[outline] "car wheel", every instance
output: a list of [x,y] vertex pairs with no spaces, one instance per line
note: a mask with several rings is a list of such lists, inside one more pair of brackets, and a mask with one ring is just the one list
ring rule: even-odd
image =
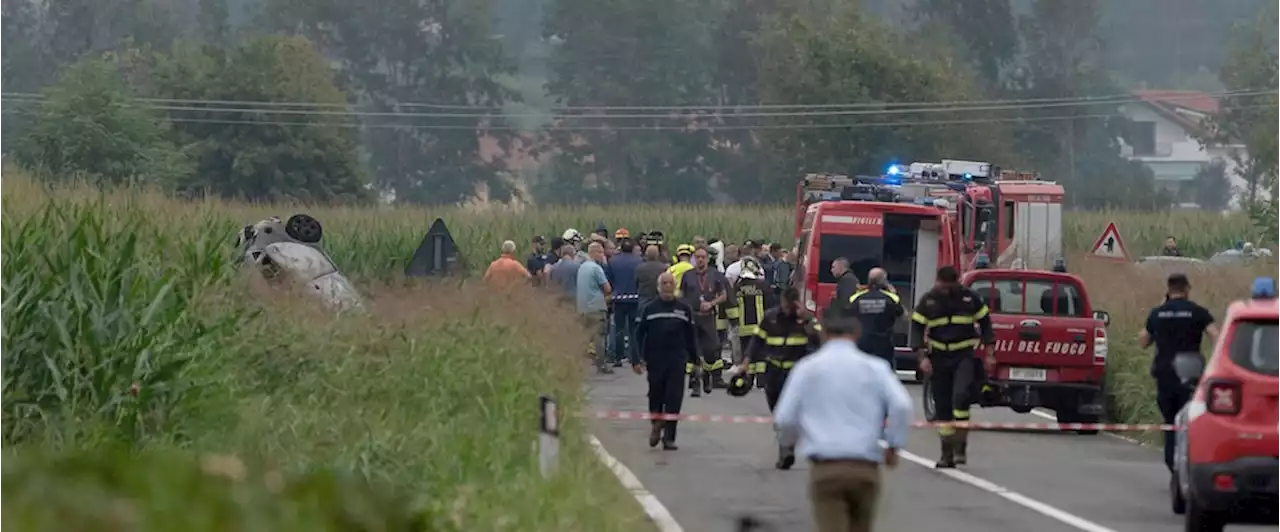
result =
[[1194,499],[1186,500],[1186,505],[1184,517],[1184,528],[1185,532],[1223,532],[1226,522],[1225,515],[1221,513],[1208,510],[1201,507],[1195,503]]
[[1177,475],[1171,475],[1170,484],[1171,505],[1173,513],[1177,515],[1181,515],[1185,514],[1187,505],[1186,500],[1181,491],[1179,481]]
[[925,378],[922,382],[922,400],[924,412],[926,420],[931,422],[936,421],[937,417],[936,406],[933,396],[932,391],[931,379]]

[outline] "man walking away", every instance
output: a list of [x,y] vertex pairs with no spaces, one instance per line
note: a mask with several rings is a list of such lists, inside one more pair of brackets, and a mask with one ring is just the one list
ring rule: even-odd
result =
[[[822,322],[823,347],[796,365],[774,413],[775,426],[786,441],[799,443],[799,454],[810,462],[809,495],[818,532],[870,532],[873,528],[882,479],[878,466],[896,467],[898,450],[906,447],[912,399],[891,368],[880,359],[861,352],[854,343],[858,335],[857,321],[841,315],[838,309]],[[881,449],[880,438],[888,444]]]
[[556,291],[571,304],[576,304],[577,277],[581,264],[575,260],[577,252],[575,247],[571,244],[565,244],[559,249],[560,259],[552,268],[549,275],[550,286]]
[[[795,365],[820,343],[816,323],[800,305],[798,289],[789,288],[783,291],[779,308],[767,311],[757,330],[757,335],[748,348],[747,359],[756,378],[763,378],[766,399],[769,409],[773,412]],[[776,465],[778,469],[789,469],[795,462],[794,447],[778,435],[778,457]]]
[[848,301],[849,316],[859,321],[861,333],[857,341],[858,347],[866,353],[886,360],[894,368],[894,350],[893,333],[896,322],[904,313],[899,296],[890,290],[886,270],[877,267],[870,270],[868,274],[868,287],[853,294]]
[[609,329],[607,318],[607,299],[612,289],[602,266],[604,251],[603,246],[597,242],[593,242],[587,248],[589,259],[580,265],[577,276],[577,309],[593,332],[592,340],[597,368],[601,373],[613,373],[607,362],[606,337]]
[[[680,414],[684,394],[684,380],[689,368],[699,361],[697,335],[692,322],[693,311],[689,306],[676,298],[674,275],[664,272],[658,278],[659,298],[648,303],[641,308],[635,318],[635,342],[630,357],[633,371],[638,375],[648,371],[649,413]],[[648,442],[652,448],[661,441],[665,450],[677,450],[676,439],[677,420],[653,420]]]
[[658,284],[658,277],[667,271],[668,266],[662,257],[661,249],[657,245],[651,244],[645,249],[644,261],[636,267],[636,275],[637,291],[642,305],[647,302],[659,297]]
[[514,241],[508,240],[501,243],[501,256],[488,267],[483,277],[485,282],[493,285],[506,287],[516,283],[528,280],[531,276],[526,267],[514,258],[517,249]]
[[[959,274],[955,267],[947,266],[938,270],[935,286],[920,298],[911,317],[910,346],[919,353],[919,370],[929,377],[938,422],[956,421],[967,422],[970,418],[970,410],[982,381],[976,351],[985,344],[986,355],[983,361],[989,366],[994,365],[994,336],[988,307],[982,298],[959,283]],[[967,428],[959,429],[945,424],[938,427],[942,451],[940,459],[936,463],[936,468],[950,468],[967,463]]]
[[832,263],[831,268],[831,272],[836,279],[836,293],[832,301],[832,305],[847,305],[851,297],[860,290],[860,281],[856,275],[851,271],[848,259],[843,257],[838,257]]
[[613,330],[612,349],[613,363],[615,367],[621,366],[623,360],[627,359],[627,347],[632,340],[632,332],[635,315],[639,304],[637,280],[637,269],[644,259],[633,253],[635,245],[629,238],[624,237],[619,242],[620,253],[610,258],[608,271],[609,281],[614,291],[612,314],[613,318]]
[[[542,236],[534,236],[531,241],[532,250],[525,262],[526,268],[532,279],[535,286],[541,285],[545,279],[545,273],[546,267],[553,261],[552,254],[546,252],[546,239]],[[550,250],[554,253],[555,249]]]
[[[1155,344],[1155,354],[1149,371],[1156,382],[1157,404],[1166,424],[1174,424],[1176,415],[1192,396],[1192,388],[1182,383],[1175,373],[1173,360],[1180,353],[1199,353],[1205,332],[1214,340],[1219,333],[1210,311],[1188,299],[1191,286],[1185,274],[1175,273],[1167,278],[1167,293],[1165,302],[1151,310],[1139,338],[1140,344],[1144,349]],[[1164,460],[1172,473],[1176,433],[1167,430],[1164,435]]]
[[[699,391],[709,393],[714,388],[725,388],[722,378],[723,362],[719,354],[723,343],[717,328],[717,307],[727,299],[729,291],[727,282],[721,273],[710,267],[708,249],[702,248],[694,252],[695,267],[683,274],[678,292],[682,300],[694,310],[694,323],[699,333],[699,351],[703,359],[700,373],[690,380],[690,386],[694,391],[693,396],[700,396]],[[698,380],[702,382],[699,390]]]

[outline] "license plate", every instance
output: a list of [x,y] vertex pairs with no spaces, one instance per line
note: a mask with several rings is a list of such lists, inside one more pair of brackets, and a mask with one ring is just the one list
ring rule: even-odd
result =
[[1011,368],[1009,372],[1009,380],[1032,381],[1037,381],[1042,382],[1047,380],[1047,372],[1045,369],[1023,368]]

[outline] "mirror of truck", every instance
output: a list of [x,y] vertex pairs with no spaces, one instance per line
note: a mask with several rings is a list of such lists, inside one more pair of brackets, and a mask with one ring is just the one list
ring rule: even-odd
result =
[[1103,322],[1104,326],[1109,326],[1110,322],[1110,317],[1107,311],[1100,310],[1096,310],[1092,312],[1094,318]]

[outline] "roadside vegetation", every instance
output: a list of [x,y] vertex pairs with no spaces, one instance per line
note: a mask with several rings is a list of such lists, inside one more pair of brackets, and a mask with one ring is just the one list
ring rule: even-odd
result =
[[[76,187],[46,191],[17,172],[6,172],[3,188],[3,366],[4,524],[22,530],[317,530],[467,530],[626,531],[643,529],[642,513],[609,471],[594,458],[579,420],[566,415],[560,473],[549,483],[539,476],[535,447],[539,393],[553,394],[568,413],[580,409],[585,364],[575,342],[564,342],[565,333],[580,327],[571,317],[548,311],[552,304],[544,294],[495,294],[469,282],[414,283],[358,277],[371,300],[368,315],[333,317],[304,296],[284,293],[239,273],[231,263],[234,231],[252,215],[292,213],[290,206],[182,203],[143,192],[104,192]],[[409,241],[410,224],[369,233],[381,222],[378,210],[360,211],[370,225],[341,226],[352,217],[328,220],[345,265],[358,272],[380,271],[413,250],[392,243]]]

